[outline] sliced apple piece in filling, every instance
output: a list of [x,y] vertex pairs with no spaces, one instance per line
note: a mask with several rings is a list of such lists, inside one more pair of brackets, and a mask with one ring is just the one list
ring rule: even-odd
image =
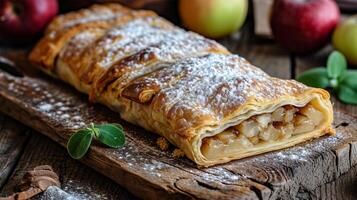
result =
[[276,109],[272,114],[272,121],[283,121],[285,113],[285,109],[282,107],[280,107]]
[[247,138],[244,135],[240,134],[239,135],[235,134],[234,133],[235,130],[231,129],[227,129],[227,130],[215,136],[203,139],[203,143],[201,149],[201,150],[206,157],[211,158],[216,157],[221,153],[228,153],[234,151],[234,149],[239,149],[243,148],[252,147],[253,143]]
[[252,120],[248,120],[244,121],[237,126],[233,127],[236,129],[245,136],[248,137],[252,137],[256,136],[260,132],[259,125],[257,122],[251,119]]
[[315,127],[315,126],[312,120],[307,117],[303,115],[298,114],[295,119],[295,125],[294,134],[298,134],[306,132],[308,132],[312,131]]
[[256,117],[256,121],[258,122],[260,127],[265,128],[269,126],[267,125],[271,122],[272,118],[272,115],[268,113],[266,114],[262,114]]
[[323,114],[312,106],[310,105],[308,105],[304,107],[300,110],[300,113],[306,116],[310,119],[311,119],[314,124],[315,125],[316,125],[320,124],[323,119]]

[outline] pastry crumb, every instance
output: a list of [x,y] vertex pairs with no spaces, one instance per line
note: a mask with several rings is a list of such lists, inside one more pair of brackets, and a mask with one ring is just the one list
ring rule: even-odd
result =
[[177,158],[184,157],[185,156],[184,152],[180,149],[175,149],[172,154],[173,157]]
[[326,133],[330,135],[335,135],[336,134],[336,130],[331,127],[327,127],[325,130],[325,134]]
[[160,149],[164,151],[168,150],[169,146],[169,142],[163,137],[159,137],[156,142],[156,143],[159,147]]

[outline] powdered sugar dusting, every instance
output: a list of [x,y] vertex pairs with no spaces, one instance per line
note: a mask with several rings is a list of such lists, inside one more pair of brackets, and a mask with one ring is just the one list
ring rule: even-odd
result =
[[[187,32],[178,28],[174,28],[169,24],[160,18],[147,17],[147,18],[134,20],[124,25],[109,30],[107,34],[101,38],[99,42],[95,44],[96,51],[94,51],[100,55],[95,56],[100,59],[98,62],[100,67],[106,68],[112,65],[116,61],[126,56],[131,55],[141,50],[145,49],[144,61],[145,60],[145,56],[151,53],[156,55],[158,59],[165,61],[172,61],[178,58],[186,57],[188,55],[192,56],[192,54],[203,53],[205,49],[214,48],[214,47],[223,49],[225,48],[216,43],[208,40],[196,34]],[[128,62],[127,65],[135,65],[135,63]]]
[[222,167],[213,167],[211,168],[204,169],[205,172],[209,172],[203,177],[207,180],[210,180],[217,181],[217,179],[221,181],[229,181],[233,182],[238,180],[242,178],[243,177],[227,170]]
[[[285,81],[278,79],[273,79],[261,70],[253,66],[242,58],[235,55],[226,55],[210,54],[210,55],[183,60],[174,64],[169,67],[165,68],[144,77],[138,81],[146,86],[157,85],[160,87],[160,91],[154,99],[152,105],[155,111],[161,112],[170,119],[182,119],[183,126],[190,127],[195,120],[203,116],[214,116],[218,120],[230,113],[244,103],[253,98],[257,101],[264,101],[278,97],[278,96],[296,92],[305,88],[297,83],[289,82],[288,87]],[[191,116],[191,119],[183,116]]]
[[42,195],[41,194],[39,200],[81,200],[81,199],[76,197],[76,196],[70,194],[55,186],[51,186],[47,188]]
[[98,191],[95,190],[88,185],[84,185],[78,181],[74,180],[68,180],[63,188],[64,192],[65,191],[72,196],[78,199],[97,200],[107,200],[109,199],[108,195],[102,192]]
[[95,14],[92,10],[86,9],[81,11],[82,16],[80,18],[76,18],[65,22],[64,21],[63,28],[66,28],[71,27],[76,25],[81,24],[87,23],[95,21],[103,21],[122,16],[124,14],[121,12],[114,12],[111,10],[104,7],[100,9],[96,9],[96,10]]
[[89,186],[85,186],[81,183],[78,181],[72,180],[68,180],[63,188],[64,189],[59,188],[55,186],[51,186],[46,189],[42,195],[41,194],[39,200],[84,200],[82,199],[91,200],[105,200],[109,199],[107,195],[107,194],[104,193],[99,191],[94,190]]
[[[138,151],[137,145],[133,142],[127,142],[125,146],[123,148],[116,150],[108,149],[106,153],[111,154],[116,158],[120,160],[125,162],[126,164],[132,168],[137,168],[137,170],[144,170],[148,173],[146,174],[155,177],[161,177],[163,172],[167,169],[171,169],[170,165],[167,164],[158,160],[152,159],[142,151]],[[164,156],[166,152],[159,152],[158,155]]]
[[61,51],[60,57],[68,58],[73,57],[80,56],[82,52],[86,50],[87,46],[88,46],[94,42],[97,38],[104,31],[100,29],[90,29],[85,31],[84,31],[76,35],[68,42],[66,47]]
[[[145,34],[131,42],[133,44],[141,44],[130,50],[131,51],[136,53],[124,60],[124,64],[113,65],[108,72],[113,72],[117,74],[119,78],[114,83],[112,86],[118,91],[127,86],[130,81],[145,74],[149,74],[162,68],[171,68],[174,62],[191,57],[209,54],[210,52],[217,51],[217,53],[222,52],[226,52],[226,49],[222,46],[215,42],[202,37],[194,33],[187,32],[177,28],[178,29],[162,30],[160,34],[157,29],[154,29],[157,34],[149,33],[145,32]],[[102,79],[113,79],[112,73],[106,73],[110,75],[102,77]],[[107,57],[106,59],[113,61],[112,57]],[[114,53],[118,54],[121,53],[117,51]],[[141,42],[141,38],[146,40]],[[134,51],[141,50],[138,52]]]
[[217,43],[206,39],[201,36],[194,33],[186,32],[182,30],[177,30],[172,32],[168,35],[161,42],[156,45],[151,46],[144,50],[148,54],[153,54],[162,62],[172,62],[189,57],[194,57],[198,55],[204,55],[208,53],[216,50],[220,50],[225,51],[225,48]]
[[64,91],[50,90],[47,88],[48,84],[38,80],[34,80],[26,77],[21,79],[14,78],[6,76],[1,76],[4,75],[0,73],[0,77],[3,79],[2,82],[7,84],[7,89],[9,93],[18,97],[15,98],[21,98],[25,103],[29,104],[34,111],[46,116],[46,117],[50,118],[50,121],[54,119],[63,122],[65,126],[74,129],[83,128],[86,124],[86,118],[79,114],[85,111],[88,113],[89,111],[82,109],[89,106],[85,103],[87,102],[78,103],[78,97],[69,95],[64,95]]
[[45,112],[47,112],[53,109],[53,106],[51,104],[43,103],[45,104],[40,104],[39,107],[40,111]]
[[83,9],[75,13],[70,13],[66,15],[62,15],[58,17],[51,23],[49,25],[47,29],[47,33],[50,39],[54,39],[64,30],[68,30],[75,26],[79,25],[93,22],[106,21],[112,21],[119,18],[124,15],[129,11],[118,5],[110,7],[111,8],[104,6],[96,5],[87,9]]
[[139,18],[131,21],[124,25],[110,29],[105,36],[104,36],[92,47],[96,49],[95,53],[97,53],[98,63],[100,67],[106,68],[112,65],[112,63],[118,60],[123,57],[134,53],[152,44],[154,44],[162,40],[170,34],[170,30],[167,30],[163,27],[171,25],[161,18],[155,17],[148,17],[146,18]]

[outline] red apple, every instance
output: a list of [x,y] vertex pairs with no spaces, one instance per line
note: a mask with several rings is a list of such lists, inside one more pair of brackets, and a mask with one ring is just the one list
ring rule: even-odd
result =
[[336,3],[332,0],[275,0],[273,5],[271,19],[271,26],[274,37],[279,44],[294,53],[308,53],[319,49],[328,42],[332,32],[338,23],[340,16],[340,12]]
[[56,15],[58,11],[58,5],[57,0],[0,0],[0,36],[3,41],[8,40],[15,42],[27,41],[38,35],[52,19]]

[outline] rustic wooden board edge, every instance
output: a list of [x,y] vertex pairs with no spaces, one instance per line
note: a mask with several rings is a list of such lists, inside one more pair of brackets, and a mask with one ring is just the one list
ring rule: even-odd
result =
[[[134,172],[128,173],[128,168],[130,163],[120,162],[111,156],[105,157],[107,151],[109,156],[111,151],[96,146],[92,148],[87,156],[81,161],[103,174],[111,178],[141,198],[165,198],[176,199],[198,197],[208,199],[214,197],[232,197],[250,199],[273,199],[277,197],[290,197],[305,189],[310,191],[323,183],[333,180],[348,169],[348,165],[339,166],[345,158],[338,158],[349,156],[349,167],[357,163],[353,153],[347,153],[356,148],[356,128],[347,126],[349,132],[354,131],[351,136],[345,140],[341,148],[337,142],[330,151],[323,153],[319,150],[312,156],[324,157],[325,161],[316,165],[326,165],[324,169],[328,170],[326,166],[334,168],[331,173],[314,178],[314,184],[309,184],[301,178],[305,172],[304,167],[312,164],[310,172],[315,172],[313,164],[303,161],[297,161],[295,166],[289,166],[289,163],[278,162],[264,166],[255,166],[264,163],[256,158],[250,158],[207,169],[197,169],[191,162],[186,159],[176,161],[169,158],[161,158],[160,162],[181,173],[172,175],[174,179],[159,180]],[[63,98],[67,96],[75,99],[75,103],[81,109],[85,108],[89,112],[95,113],[96,120],[108,120],[104,117],[118,119],[116,115],[102,107],[93,108],[76,92],[57,82],[43,81],[27,77],[21,78],[16,78],[0,71],[0,110],[44,134],[63,146],[66,144],[66,140],[73,131],[75,126],[68,127],[65,121],[55,116],[51,116],[46,110],[47,105],[41,103],[55,99],[53,103],[65,102],[58,95]],[[156,151],[155,147],[151,147],[154,142],[152,136],[148,136],[143,142],[137,141],[133,144],[141,144],[150,140],[151,144],[147,145],[153,153],[143,152],[148,156],[154,159]],[[39,93],[45,98],[38,100],[39,104],[31,104],[36,100],[27,98],[37,96],[32,92]],[[339,120],[356,120],[339,112]],[[227,174],[232,177],[239,176],[235,182],[224,182],[232,179],[225,179]],[[269,158],[273,155],[278,155],[282,152],[276,152],[260,156]],[[135,141],[137,133],[128,135],[130,140]],[[206,175],[211,175],[214,179],[206,179]],[[344,131],[342,125],[339,130]],[[136,131],[143,131],[136,128]],[[47,91],[52,91],[50,95]],[[291,150],[282,151],[288,152]]]

